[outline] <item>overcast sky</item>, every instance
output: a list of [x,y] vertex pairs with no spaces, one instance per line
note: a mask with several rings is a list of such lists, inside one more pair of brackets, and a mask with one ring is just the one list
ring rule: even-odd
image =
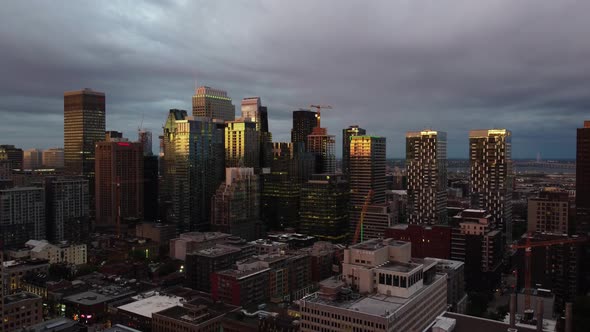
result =
[[63,145],[63,92],[87,87],[107,93],[107,129],[123,131],[124,136],[135,139],[140,121],[157,136],[170,108],[190,109],[195,83],[227,90],[238,110],[242,97],[260,96],[269,110],[270,129],[275,141],[289,141],[292,110],[314,103],[330,104],[335,108],[322,115],[322,125],[337,137],[340,152],[342,128],[356,123],[372,134],[387,137],[388,157],[404,157],[405,131],[431,128],[448,132],[448,157],[467,157],[469,129],[505,127],[513,131],[513,157],[519,158],[535,157],[538,151],[545,158],[575,158],[575,131],[590,114],[590,1],[544,0],[497,0],[301,1],[219,1],[20,1],[4,1],[0,13],[0,143],[43,148]]

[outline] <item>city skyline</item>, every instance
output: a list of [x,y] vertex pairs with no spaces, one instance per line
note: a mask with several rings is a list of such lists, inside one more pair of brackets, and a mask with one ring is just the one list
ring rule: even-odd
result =
[[[41,3],[36,8],[45,14],[40,18],[30,12],[26,3],[8,3],[2,13],[4,27],[0,33],[7,49],[0,57],[7,71],[0,81],[2,92],[0,111],[3,115],[1,131],[22,149],[62,146],[63,92],[88,87],[107,94],[107,130],[119,130],[131,138],[144,117],[143,127],[155,133],[160,132],[168,110],[174,108],[190,110],[195,86],[206,85],[226,90],[234,102],[250,96],[260,96],[268,107],[270,129],[274,141],[289,141],[292,111],[313,103],[328,103],[335,108],[325,113],[323,126],[340,137],[341,130],[355,124],[367,129],[370,134],[386,137],[388,142],[387,158],[403,158],[404,134],[407,130],[435,127],[448,133],[449,158],[468,158],[468,130],[484,128],[507,128],[513,132],[514,158],[534,158],[538,151],[545,158],[574,158],[576,118],[583,117],[588,100],[585,94],[589,81],[586,74],[588,45],[570,41],[582,36],[588,4],[535,3],[525,2],[464,3],[456,8],[441,3],[422,8],[419,4],[372,3],[369,7],[362,4],[310,4],[300,6],[252,3],[183,4],[172,2],[164,4],[145,4],[133,9],[117,4],[98,8],[74,3],[67,10]],[[233,22],[243,15],[254,18],[264,14],[265,20],[246,20],[241,29],[233,29]],[[174,15],[181,22],[191,12],[190,24],[177,26],[166,24],[168,15]],[[571,18],[556,27],[544,25],[543,21],[562,16]],[[302,25],[295,14],[305,6],[309,22],[321,22]],[[33,56],[21,56],[25,41]],[[90,12],[94,19],[82,21],[71,17],[87,17]],[[341,147],[337,144],[336,155],[341,157]],[[321,21],[329,14],[330,24]],[[234,52],[245,48],[252,52]],[[206,31],[195,34],[188,31]]]

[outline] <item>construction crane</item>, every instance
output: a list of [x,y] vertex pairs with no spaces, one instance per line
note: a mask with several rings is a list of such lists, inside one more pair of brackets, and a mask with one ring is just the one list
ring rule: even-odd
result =
[[331,109],[333,108],[329,105],[310,105],[311,108],[315,108],[317,113],[317,128],[319,128],[322,126],[320,125],[321,119],[321,109]]
[[534,234],[530,233],[526,235],[526,240],[525,244],[517,244],[509,245],[511,249],[525,249],[525,287],[524,291],[525,295],[525,310],[531,309],[531,291],[532,293],[531,285],[532,257],[532,248],[541,247],[548,247],[558,245],[580,243],[587,241],[585,237],[568,238],[549,240],[543,241],[531,242],[532,235]]
[[364,226],[363,224],[365,215],[371,202],[374,193],[373,189],[370,189],[366,197],[364,204],[362,208],[360,217],[358,223],[357,223],[355,232],[353,240],[353,244],[357,244],[360,236],[360,242],[364,242]]

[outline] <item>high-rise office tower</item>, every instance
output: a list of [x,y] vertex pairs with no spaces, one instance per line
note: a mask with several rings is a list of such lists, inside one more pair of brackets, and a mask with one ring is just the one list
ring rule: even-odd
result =
[[235,107],[232,102],[226,91],[220,90],[205,86],[201,86],[196,90],[195,94],[192,98],[192,115],[196,117],[204,117],[212,119],[217,119],[225,121],[231,121],[235,119]]
[[415,132],[407,132],[406,137],[406,166],[408,174],[408,222],[414,224],[430,224],[445,223],[447,219],[447,141],[445,132],[430,130]]
[[[386,140],[384,137],[366,136],[352,136],[350,140],[350,161],[349,172],[350,200],[350,226],[352,234],[356,230],[356,226],[360,219],[362,209],[365,203],[372,205],[385,205],[386,177]],[[377,228],[385,230],[390,224],[386,224]],[[367,201],[370,190],[373,190],[372,197]],[[389,217],[380,219],[383,221],[389,223]],[[370,224],[365,223],[365,231]],[[382,211],[378,209],[371,210]]]
[[21,187],[17,188],[0,190],[0,239],[4,247],[22,247],[27,241],[32,239],[39,240],[45,239],[45,227],[46,223],[45,210],[44,192],[43,188],[35,187]]
[[584,128],[577,128],[576,172],[576,233],[581,234],[588,234],[590,231],[590,121],[584,121]]
[[89,208],[89,191],[88,180],[83,177],[47,177],[44,181],[46,210],[47,228],[46,232],[48,240],[52,242],[67,241],[78,242],[86,239],[90,231]]
[[212,230],[234,235],[239,236],[247,240],[252,241],[261,237],[260,206],[260,198],[261,190],[259,178],[254,172],[254,168],[226,168],[226,180],[220,185],[212,199],[212,207],[211,226]]
[[105,131],[105,134],[104,141],[110,142],[114,142],[122,140],[124,137],[123,138],[123,133],[118,131],[111,130],[109,131]]
[[260,167],[270,167],[270,163],[272,162],[272,136],[269,131],[268,122],[268,112],[266,106],[262,106],[260,97],[247,97],[242,100],[241,107],[242,116],[240,120],[247,121],[256,123],[256,129],[259,135],[260,147]]
[[109,142],[104,141],[97,144],[95,153],[96,161],[95,172],[96,188],[95,192],[96,204],[96,227],[116,228],[125,219],[132,218],[143,219],[143,148],[140,143],[123,141]]
[[[94,163],[95,143],[105,140],[105,94],[101,92],[97,92],[90,89],[85,89],[78,91],[64,92],[64,162],[66,170],[72,174],[94,177]],[[91,179],[90,185],[92,189],[93,184]]]
[[300,109],[300,110],[293,111],[293,124],[291,132],[291,142],[297,144],[301,144],[305,147],[307,147],[307,137],[313,132],[313,128],[317,127],[317,113],[313,111]]
[[347,181],[339,174],[314,174],[310,180],[303,185],[301,190],[300,213],[300,225],[299,230],[301,233],[314,236],[320,240],[336,242],[343,242],[347,239],[349,226],[349,215],[348,211],[350,191]]
[[145,156],[149,156],[153,155],[152,144],[152,133],[153,132],[142,129],[138,131],[138,142],[142,143],[144,157]]
[[143,193],[144,201],[143,205],[144,211],[144,221],[155,221],[159,219],[159,203],[158,199],[159,195],[159,167],[158,156],[150,155],[143,155],[143,181],[144,195]]
[[512,228],[512,206],[513,172],[511,153],[511,132],[505,129],[491,129],[487,130],[470,130],[470,191],[472,208],[486,210],[491,214],[493,223],[498,227],[502,228],[507,241],[511,242]]
[[245,120],[226,121],[225,134],[225,159],[226,167],[250,167],[258,169],[260,166],[260,134],[256,129],[256,123]]
[[350,154],[351,138],[354,136],[361,136],[366,135],[366,129],[361,128],[357,125],[353,125],[343,130],[342,159],[342,172],[345,176],[349,176]]
[[10,167],[14,169],[18,169],[22,168],[23,164],[23,149],[17,148],[13,145],[0,145],[0,160],[9,160],[11,163]]
[[170,208],[166,213],[168,221],[176,223],[179,233],[191,231],[206,231],[209,227],[211,204],[211,198],[223,180],[225,171],[224,144],[224,124],[219,121],[215,121],[210,118],[196,118],[187,116],[186,111],[174,109],[169,112],[162,139],[163,151],[161,162],[162,176],[161,201]]
[[61,148],[51,148],[43,151],[42,154],[42,166],[49,168],[64,168],[64,150]]
[[23,152],[23,168],[26,169],[37,169],[41,167],[42,165],[42,151],[38,149],[29,149],[24,151]]
[[311,134],[307,136],[307,151],[315,156],[315,169],[314,173],[319,174],[334,174],[336,169],[335,154],[335,135],[328,135],[326,128],[319,127],[320,123],[317,120],[317,126],[313,129]]

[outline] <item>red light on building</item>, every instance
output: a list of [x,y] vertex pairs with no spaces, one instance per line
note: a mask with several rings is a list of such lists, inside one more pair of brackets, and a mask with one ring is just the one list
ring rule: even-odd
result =
[[117,144],[120,146],[127,146],[127,147],[131,145],[130,143],[126,142],[118,142]]

